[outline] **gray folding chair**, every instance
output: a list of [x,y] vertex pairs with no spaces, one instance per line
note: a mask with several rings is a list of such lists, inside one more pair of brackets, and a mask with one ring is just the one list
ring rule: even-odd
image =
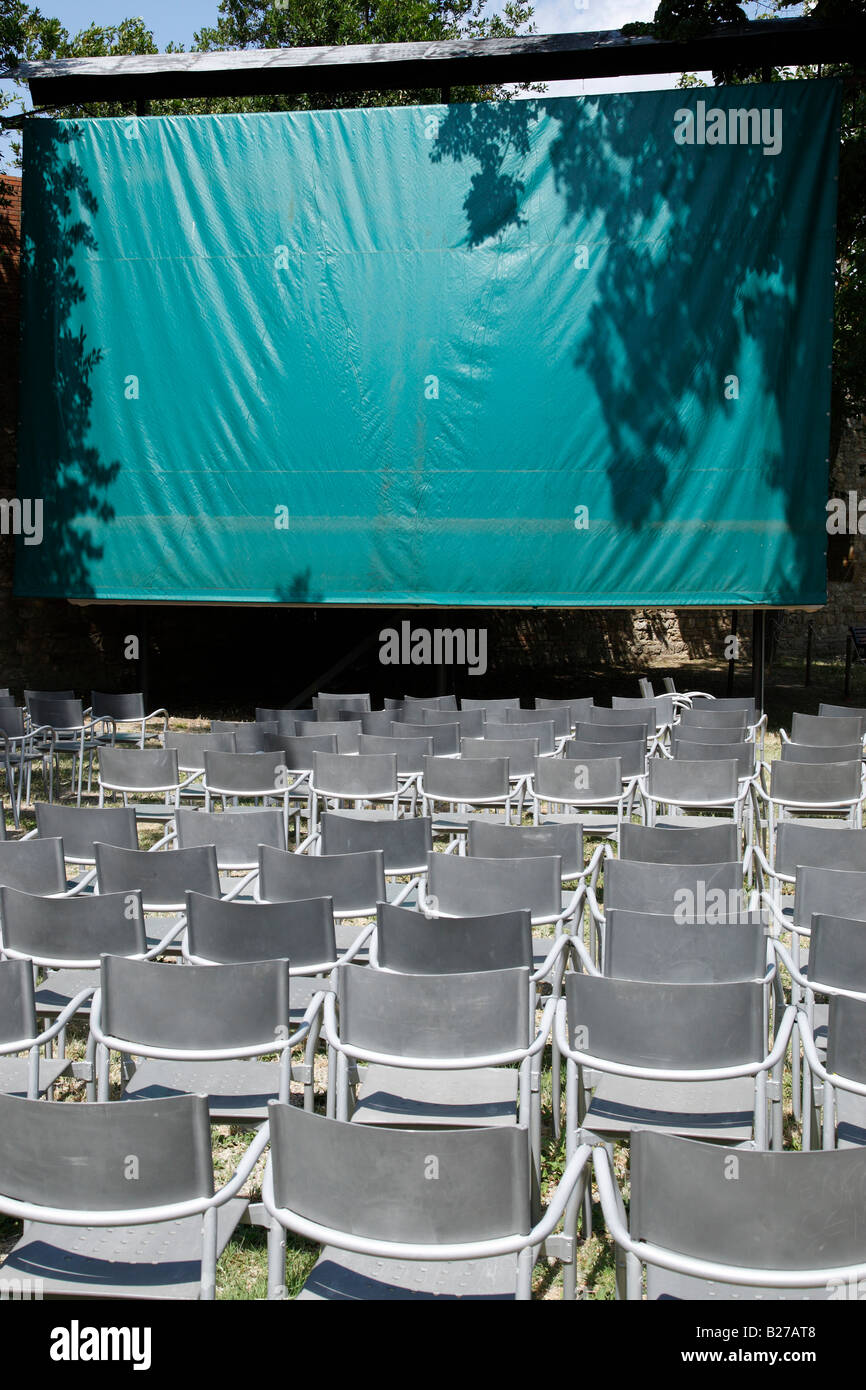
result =
[[65,868],[63,843],[59,838],[10,841],[0,839],[0,884],[42,896],[58,895],[67,892],[67,881]]
[[[132,807],[138,820],[172,821],[180,804],[181,791],[189,788],[197,778],[196,772],[184,777],[179,769],[177,749],[122,749],[102,747],[99,752],[99,808],[105,807],[106,793],[122,796],[123,807]],[[163,803],[150,799],[159,796]]]
[[[207,966],[155,964],[106,955],[101,962],[101,982],[91,1004],[90,1045],[94,1049],[99,1100],[109,1098],[109,1064],[111,1052],[120,1053],[124,1066],[123,1100],[155,1100],[186,1093],[207,1094],[212,1122],[254,1125],[266,1119],[269,1099],[289,1100],[292,1048],[306,1041],[323,995],[317,991],[299,1026],[292,1032],[289,969],[286,959]],[[275,1052],[280,1060],[271,1063],[260,1059]]]
[[794,712],[790,736],[785,729],[779,730],[782,744],[791,743],[817,746],[862,745],[864,733],[864,720],[857,715],[832,717],[825,715],[812,716]]
[[777,828],[785,819],[797,819],[808,825],[826,825],[834,821],[858,829],[862,827],[862,805],[864,794],[864,775],[862,761],[822,764],[805,764],[775,760],[771,766],[769,791],[765,790],[760,781],[753,783],[755,795],[767,808],[767,838],[770,861],[774,858]]
[[313,698],[313,703],[320,721],[338,720],[343,712],[352,712],[356,717],[361,714],[371,712],[371,696],[367,693],[337,694],[323,692]]
[[362,816],[374,811],[376,804],[387,804],[392,819],[396,819],[399,809],[399,794],[406,788],[398,783],[397,755],[392,753],[351,755],[316,752],[313,756],[313,774],[310,780],[311,800],[310,833],[315,834],[318,822],[320,801],[323,810],[345,808],[347,802],[356,815]]
[[578,697],[574,699],[550,698],[537,698],[534,702],[536,710],[548,710],[554,708],[568,708],[571,727],[573,728],[580,722],[588,722],[590,718],[590,712],[594,707],[594,701],[592,697]]
[[[63,1056],[56,1058],[50,1056],[54,1039],[62,1033],[79,1004],[78,999],[47,1029],[40,1034],[37,1024],[32,968],[24,960],[0,960],[0,1094],[23,1096],[35,1100],[47,1092],[52,1095],[57,1079],[71,1070],[71,1061]],[[26,1052],[26,1058],[15,1055]]]
[[454,757],[458,756],[461,733],[460,726],[456,721],[445,724],[416,723],[402,720],[391,722],[390,735],[397,738],[405,737],[414,739],[425,737],[432,739],[434,755],[440,757]]
[[750,912],[743,920],[712,925],[682,924],[673,916],[613,908],[608,908],[606,916],[605,946],[601,972],[580,952],[587,974],[602,973],[610,978],[650,982],[695,984],[734,983],[759,980],[769,986],[776,972],[772,943],[768,940],[766,918],[758,911]]
[[[525,743],[530,740],[538,743],[538,756],[554,756],[557,751],[557,740],[553,721],[537,721],[530,723],[506,723],[487,718],[482,733],[482,740],[487,743],[498,743],[510,741]],[[497,756],[491,752],[490,756]]]
[[[564,758],[573,762],[583,763],[599,758],[619,758],[622,780],[626,785],[645,773],[647,762],[646,744],[640,732],[636,739],[623,740],[608,738],[608,734],[619,734],[620,730],[614,726],[609,729],[604,726],[593,727],[580,724],[578,728],[578,736],[565,743],[563,751]],[[595,737],[595,732],[600,732],[606,736],[601,739]],[[592,737],[581,737],[584,731],[592,733]]]
[[[115,745],[135,746],[143,749],[148,738],[162,738],[168,729],[168,712],[162,707],[147,713],[142,692],[121,694],[95,691],[91,693],[91,705],[88,714],[93,719],[110,720],[113,727],[105,736]],[[151,725],[157,726],[152,731]]]
[[555,706],[542,709],[506,709],[502,712],[503,716],[502,723],[528,725],[535,723],[553,723],[558,747],[570,735],[572,724],[570,707]]
[[[183,849],[212,845],[215,849],[218,868],[221,874],[248,873],[258,868],[259,846],[265,844],[285,851],[287,847],[284,820],[279,809],[245,808],[217,812],[191,808],[180,808],[176,815],[176,847]],[[238,886],[236,881],[228,877],[221,880],[222,889],[227,892]]]
[[434,743],[432,737],[395,737],[390,735],[390,721],[382,734],[364,733],[358,737],[358,754],[391,754],[397,757],[397,773],[400,784],[398,792],[398,804],[407,807],[410,815],[415,815],[417,808],[418,784],[423,768],[424,756],[434,756]]
[[67,866],[89,869],[96,865],[94,845],[97,841],[129,849],[138,849],[137,821],[134,808],[116,806],[99,808],[87,807],[82,808],[37,802],[35,806],[36,826],[34,837],[41,839],[62,839],[63,853]]
[[[71,756],[71,781],[77,792],[77,805],[81,805],[85,756],[90,763],[93,753],[107,737],[113,735],[114,729],[113,721],[107,717],[86,717],[80,700],[63,695],[51,693],[25,692],[32,733],[37,747],[41,744],[47,755],[55,762],[62,755]],[[88,776],[88,791],[91,785]]]
[[[646,776],[640,782],[641,795],[647,808],[647,823],[651,826],[666,826],[711,824],[732,818],[742,836],[745,806],[750,793],[751,784],[748,779],[741,779],[738,763],[733,759],[722,760],[712,757],[708,759],[655,758],[648,761]],[[706,815],[708,811],[728,813],[723,815]]]
[[288,839],[290,806],[289,797],[298,784],[298,779],[292,776],[281,753],[267,752],[252,754],[206,752],[203,784],[205,795],[205,809],[210,811],[215,797],[221,800],[225,810],[228,798],[236,808],[241,800],[261,801],[265,805],[275,801],[282,806],[286,843]]
[[[176,949],[174,944],[185,923],[186,892],[193,891],[219,898],[221,889],[215,845],[208,845],[158,852],[125,849],[97,843],[95,847],[97,890],[99,894],[141,892],[146,926],[153,925],[147,920],[151,915],[168,917],[168,921],[156,921],[156,935],[148,934],[147,945],[149,951],[158,946],[162,953]],[[238,892],[246,884],[245,878],[238,884]]]
[[277,721],[231,721],[211,720],[211,732],[215,734],[231,734],[234,739],[234,748],[221,751],[234,751],[240,753],[255,753],[265,751],[265,735],[278,733],[279,726]]
[[[811,1132],[813,1123],[817,1132],[823,1132],[824,1150],[866,1147],[866,996],[861,992],[859,997],[834,992],[829,1002],[826,1042],[826,1059],[822,1058],[816,1043],[807,1008],[800,1008],[799,1023],[805,1057],[802,1149],[813,1148]],[[866,934],[866,927],[858,923],[861,933]],[[823,1109],[823,1124],[818,1116]]]
[[432,710],[425,707],[421,711],[421,720],[422,724],[433,726],[444,726],[455,724],[459,727],[461,737],[482,737],[485,718],[485,712],[480,709],[457,712],[449,710]]
[[[541,1216],[537,1213],[528,1132],[525,1127],[438,1130],[431,1153],[431,1132],[348,1124],[279,1104],[269,1108],[271,1151],[263,1186],[263,1200],[269,1215],[269,1299],[286,1298],[286,1229],[323,1245],[322,1253],[298,1298],[377,1301],[418,1299],[527,1300],[531,1298],[532,1270],[538,1251],[552,1249],[554,1233],[572,1196],[582,1196],[589,1148],[578,1150]],[[358,1175],[363,1174],[364,1202],[357,1201]]]
[[736,826],[732,821],[705,826],[661,826],[649,827],[629,823],[622,826],[619,851],[621,859],[664,864],[697,864],[730,863],[736,861],[738,854],[738,839]]
[[[301,818],[305,817],[309,826],[311,811],[311,793],[309,784],[312,776],[315,753],[320,752],[335,754],[339,751],[337,736],[333,734],[305,734],[299,735],[279,733],[265,735],[265,751],[269,753],[281,753],[290,781],[288,799],[294,821],[296,847],[301,844]],[[314,728],[313,723],[301,727]]]
[[249,1204],[239,1195],[268,1143],[267,1126],[252,1142],[230,1180],[215,1193],[207,1103],[203,1096],[186,1096],[127,1104],[50,1104],[0,1095],[0,1212],[24,1223],[23,1233],[4,1261],[3,1281],[19,1280],[39,1298],[215,1299],[216,1262]]
[[255,897],[260,901],[286,902],[325,897],[331,898],[337,927],[337,943],[341,956],[347,952],[354,956],[372,933],[377,904],[381,901],[405,902],[414,890],[413,883],[390,883],[386,882],[384,852],[380,850],[314,855],[284,853],[262,846]]
[[584,836],[598,836],[618,844],[622,824],[630,819],[639,785],[638,777],[624,784],[621,761],[618,757],[600,757],[583,760],[538,758],[529,792],[533,805],[534,824],[568,824],[577,819],[582,822]]
[[489,714],[496,714],[507,709],[516,710],[520,708],[520,697],[500,697],[494,698],[488,697],[475,699],[471,698],[460,698],[460,712],[479,710],[483,711],[485,718]]
[[402,818],[395,821],[389,818],[373,819],[359,816],[351,812],[330,811],[323,814],[321,821],[321,835],[317,849],[323,856],[346,855],[380,850],[384,860],[384,870],[386,877],[416,876],[426,871],[427,857],[432,850],[432,820],[428,817]]
[[646,1268],[646,1297],[650,1300],[828,1300],[848,1297],[866,1274],[866,1240],[860,1222],[851,1219],[853,1195],[866,1183],[866,1152],[837,1153],[757,1152],[692,1141],[646,1130],[633,1134],[630,1163],[630,1211],[628,1217],[605,1149],[593,1149],[593,1161],[605,1223],[617,1246],[618,1295],[635,1301],[642,1298],[642,1269]]
[[503,758],[461,759],[434,756],[425,758],[419,788],[423,815],[431,817],[434,836],[438,833],[453,837],[466,834],[472,808],[502,808],[504,823],[510,823],[515,793],[511,785],[508,759]]
[[748,903],[744,892],[742,866],[738,861],[701,864],[687,863],[640,862],[632,860],[608,859],[604,867],[604,912],[599,904],[593,883],[587,884],[586,893],[591,925],[590,946],[597,932],[600,948],[596,957],[603,957],[607,911],[613,908],[671,916],[682,925],[711,925],[745,920],[750,907],[759,905]]

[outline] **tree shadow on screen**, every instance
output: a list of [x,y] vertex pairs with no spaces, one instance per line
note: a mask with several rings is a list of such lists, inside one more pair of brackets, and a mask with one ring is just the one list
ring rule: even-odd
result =
[[311,567],[307,566],[303,571],[299,571],[288,583],[275,587],[274,594],[274,602],[288,604],[313,604],[322,602],[323,596],[321,592],[313,589],[311,581],[312,577]]
[[19,432],[19,496],[32,498],[37,491],[43,502],[43,544],[29,547],[19,540],[15,564],[27,591],[48,595],[85,597],[94,593],[90,568],[102,558],[103,549],[90,532],[91,524],[111,522],[116,514],[107,499],[108,488],[120,473],[120,461],[105,462],[90,440],[94,373],[103,360],[103,350],[89,341],[75,319],[86,297],[76,269],[76,253],[99,250],[91,223],[100,209],[95,195],[70,147],[76,138],[76,124],[33,121],[28,136],[24,189],[26,235],[22,242],[22,309],[25,326]]
[[[575,327],[569,349],[575,372],[589,377],[602,414],[607,441],[607,470],[616,524],[636,530],[653,520],[666,521],[677,507],[677,473],[689,441],[689,420],[713,397],[728,414],[737,404],[724,398],[726,376],[737,372],[737,354],[751,350],[750,376],[757,372],[771,398],[761,408],[775,410],[778,442],[755,457],[757,495],[768,487],[783,492],[788,521],[803,530],[802,501],[785,481],[797,449],[795,413],[774,387],[784,366],[779,346],[791,332],[796,267],[783,264],[761,230],[769,206],[779,198],[775,180],[760,146],[739,150],[743,158],[759,162],[741,196],[701,169],[701,161],[678,155],[673,139],[642,123],[634,95],[597,98],[538,100],[450,107],[441,121],[430,155],[434,163],[449,159],[467,166],[466,245],[474,249],[496,238],[518,245],[531,203],[526,191],[527,157],[544,133],[538,124],[548,118],[557,127],[547,147],[562,219],[550,228],[570,257],[585,242],[595,286],[591,305]],[[713,228],[710,245],[690,235],[693,228]],[[796,586],[794,572],[777,582]],[[581,393],[576,380],[575,409],[580,410]]]

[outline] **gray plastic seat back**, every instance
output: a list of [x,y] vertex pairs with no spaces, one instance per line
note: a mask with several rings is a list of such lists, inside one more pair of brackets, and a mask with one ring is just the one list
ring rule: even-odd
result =
[[823,867],[831,865],[836,869],[866,871],[866,831],[836,825],[816,826],[804,825],[795,821],[782,821],[777,825],[774,867],[778,873],[793,878],[798,866]]
[[373,914],[378,902],[386,899],[384,856],[380,850],[331,855],[302,855],[262,847],[260,853],[259,894],[264,901],[290,901],[318,897],[332,897],[336,914],[345,914],[355,908],[360,915]]
[[99,751],[99,780],[106,788],[141,792],[171,790],[179,784],[179,765],[178,752],[173,748],[165,749],[126,749],[102,747]]
[[289,964],[286,959],[208,966],[176,965],[136,961],[106,955],[101,961],[102,1025],[105,1033],[128,1042],[182,1050],[203,1050],[250,1046],[289,1035],[289,1000]]
[[781,748],[781,761],[811,764],[852,762],[860,758],[862,750],[860,743],[841,745],[813,745],[798,743],[782,743]]
[[277,721],[265,722],[235,722],[211,720],[212,733],[232,733],[235,744],[233,751],[247,754],[265,751],[265,739],[267,734],[277,734],[279,725]]
[[314,700],[314,706],[317,710],[320,721],[333,720],[338,720],[343,712],[352,712],[356,717],[371,711],[371,699],[368,693],[341,694],[321,693]]
[[755,774],[757,747],[755,743],[738,742],[709,745],[702,743],[693,743],[685,737],[675,732],[672,739],[671,746],[674,762],[735,762],[737,766],[737,774],[740,779],[750,778]]
[[518,739],[462,738],[461,743],[461,759],[501,759],[508,762],[510,778],[532,774],[535,760],[539,754],[539,742],[537,738]]
[[[120,1103],[53,1104],[0,1094],[0,1191],[6,1198],[71,1212],[141,1210],[211,1196],[213,1191],[210,1124],[206,1097],[193,1095]],[[136,1180],[130,1181],[130,1156],[136,1157]]]
[[827,1071],[861,1083],[866,1082],[866,1003],[843,996],[835,996],[830,998],[828,1026],[827,1059]]
[[857,800],[860,794],[862,771],[861,761],[826,764],[804,764],[776,760],[771,765],[770,793],[773,798],[783,803],[820,804],[834,804]]
[[286,790],[288,770],[283,755],[277,751],[258,754],[214,753],[206,752],[205,757],[205,783],[209,789],[229,795],[251,795],[279,793]]
[[258,847],[263,844],[286,850],[286,839],[283,818],[280,810],[276,808],[233,810],[210,812],[195,808],[180,808],[176,818],[179,849],[210,845],[215,847],[218,866],[223,869],[248,866],[255,867],[258,862]]
[[485,715],[509,709],[520,709],[520,697],[509,697],[491,698],[461,698],[460,703],[461,712],[481,710]]
[[818,713],[820,717],[855,718],[860,722],[861,737],[866,734],[866,710],[862,707],[851,707],[843,705],[836,705],[821,702]]
[[27,726],[26,711],[4,703],[0,703],[0,730],[12,738],[22,738],[27,732]]
[[708,917],[717,921],[722,908],[722,899],[738,915],[742,909],[743,868],[739,862],[696,864],[643,863],[639,861],[611,859],[606,862],[604,870],[604,894],[605,910],[613,907],[675,916],[683,923]]
[[525,742],[529,740],[538,741],[538,755],[549,755],[554,753],[556,744],[555,728],[552,721],[539,721],[531,723],[506,723],[493,719],[488,719],[485,723],[482,735],[483,740],[491,742],[516,741]]
[[[269,1112],[275,1203],[329,1229],[386,1241],[456,1244],[510,1234],[526,1234],[531,1228],[531,1190],[528,1133],[522,1126],[451,1130],[409,1130],[345,1123],[288,1105],[270,1103]],[[364,1202],[358,1202],[358,1176],[363,1173]]]
[[494,824],[481,817],[469,821],[467,851],[470,856],[492,859],[501,858],[514,859],[558,856],[561,860],[561,877],[566,880],[578,875],[584,869],[583,826],[578,822],[572,825],[508,826]]
[[401,721],[392,723],[390,732],[393,737],[432,737],[435,756],[445,756],[457,754],[459,750],[460,726],[456,722],[440,725],[423,724]]
[[417,774],[422,771],[424,756],[433,756],[434,748],[432,737],[414,738],[408,737],[396,738],[390,735],[390,722],[386,731],[383,735],[363,734],[358,738],[358,755],[384,754],[396,755],[398,776],[403,777]]
[[[27,961],[0,960],[0,1045],[35,1037],[37,1030],[34,996],[33,970]],[[0,902],[7,890],[0,888]],[[0,1188],[3,1179],[0,1173]]]
[[[564,755],[567,760],[576,761],[581,763],[602,757],[620,759],[622,778],[630,778],[644,774],[647,760],[647,752],[645,740],[641,737],[634,741],[602,740],[576,738],[568,741],[564,747]],[[586,725],[580,725],[579,729],[585,729]]]
[[618,746],[624,743],[637,744],[646,752],[646,727],[642,724],[599,724],[580,721],[575,730],[575,739],[581,742],[595,744],[601,747],[608,745]]
[[287,903],[249,903],[236,900],[214,899],[190,892],[187,896],[187,947],[191,956],[221,964],[288,959],[295,970],[336,961],[337,955],[332,899],[324,897]]
[[83,808],[37,802],[35,808],[38,838],[62,838],[65,858],[71,861],[93,862],[94,857],[94,843],[98,841],[130,849],[138,848],[137,828],[135,811],[132,807]]
[[846,717],[812,716],[794,712],[792,723],[791,736],[793,742],[810,745],[843,745],[860,744],[862,739],[862,721],[858,716]]
[[201,772],[205,765],[205,754],[210,751],[227,753],[234,752],[236,747],[235,737],[233,733],[207,732],[209,733],[177,732],[167,730],[164,737],[164,749],[176,751],[178,768],[187,773],[193,771]]
[[566,707],[569,711],[570,721],[573,727],[579,722],[589,722],[591,717],[590,712],[594,707],[594,701],[592,697],[580,697],[572,700],[536,698],[535,703],[536,710],[543,710]]
[[611,1061],[648,1068],[698,1070],[754,1063],[765,1055],[763,1040],[763,986],[759,983],[661,983],[597,977],[571,972],[565,976],[569,1041],[574,1048]]
[[766,972],[767,923],[759,912],[751,913],[746,920],[718,925],[682,925],[671,916],[611,908],[607,911],[604,950],[604,973],[612,978],[675,983],[705,983],[759,980]]
[[426,697],[420,696],[406,696],[401,700],[393,702],[385,700],[386,707],[393,704],[399,707],[416,710],[424,709],[457,711],[457,700],[454,694]]
[[793,921],[796,926],[809,929],[813,915],[818,913],[846,918],[850,920],[866,920],[866,872],[825,868],[813,866],[798,866],[796,870],[793,915]]
[[356,719],[335,719],[331,720],[319,719],[315,724],[310,726],[310,732],[314,732],[321,734],[334,734],[338,739],[338,751],[344,751],[344,743],[347,750],[352,746],[351,737],[359,735],[362,731],[361,719]]
[[0,885],[5,885],[32,894],[46,895],[64,892],[67,888],[63,843],[59,838],[43,839],[37,838],[29,841],[0,841]]
[[812,934],[809,945],[808,973],[811,981],[866,994],[866,921],[818,913],[811,917]]
[[579,805],[586,805],[593,801],[616,801],[623,795],[621,758],[607,756],[588,760],[539,758],[535,763],[534,788],[537,795],[555,802],[575,802]]
[[176,908],[183,905],[188,890],[214,897],[220,896],[219,874],[215,846],[209,845],[156,853],[140,850],[128,850],[98,843],[94,846],[99,893],[126,893],[140,888],[145,909]]
[[450,710],[432,710],[424,708],[422,712],[422,724],[434,726],[448,725],[453,723],[457,724],[462,737],[481,737],[485,718],[483,710],[472,710],[458,713]]
[[316,723],[317,717],[317,710],[303,711],[295,709],[284,709],[256,707],[256,721],[269,725],[276,723],[277,727],[276,732],[287,735],[294,735],[297,727],[302,726],[308,718],[310,722]]
[[551,707],[546,709],[507,709],[503,711],[504,717],[503,722],[510,724],[524,724],[553,723],[556,736],[560,738],[566,737],[570,732],[572,723],[570,709],[566,707]]
[[455,1059],[517,1051],[527,1048],[531,1023],[529,1011],[529,970],[524,968],[465,973],[435,974],[400,974],[348,964],[338,972],[339,1037],[345,1044],[365,1050],[404,1057]]
[[673,699],[669,694],[650,697],[625,697],[613,696],[611,700],[612,708],[635,711],[655,721],[656,726],[671,725],[674,719]]
[[704,703],[691,709],[682,709],[678,725],[684,729],[694,727],[719,730],[728,729],[746,731],[749,723],[748,713],[744,710],[714,709],[715,703]]
[[3,923],[3,939],[6,947],[36,960],[87,960],[95,962],[104,954],[130,955],[143,954],[148,949],[141,893],[137,890],[60,898],[46,898],[5,887],[0,887],[0,917]]
[[561,882],[561,860],[559,856],[505,859],[449,855],[433,852],[428,857],[428,895],[436,899],[438,913],[448,916],[478,916],[528,908],[535,920],[559,916],[562,901]]
[[737,797],[739,769],[738,764],[734,759],[722,760],[715,757],[705,760],[653,758],[648,761],[648,793],[672,804],[680,801],[713,804],[732,801]]
[[589,719],[585,722],[598,726],[629,726],[633,729],[640,727],[645,739],[655,732],[655,718],[651,715],[644,718],[639,718],[640,711],[625,709],[611,709],[594,706],[589,713]]
[[389,753],[348,755],[317,752],[314,756],[314,763],[312,783],[321,794],[349,798],[358,798],[397,795],[397,756]]
[[91,704],[92,718],[109,717],[119,722],[136,722],[144,719],[146,712],[142,693],[115,694],[91,690]]
[[362,735],[391,736],[391,725],[394,721],[394,711],[389,708],[377,711],[365,712],[360,715]]
[[738,835],[736,826],[732,820],[730,824],[711,825],[705,828],[689,826],[685,827],[649,827],[631,823],[623,824],[620,835],[619,856],[621,860],[637,860],[645,863],[690,864],[731,863],[738,858]]
[[759,1270],[816,1269],[816,1284],[824,1284],[820,1270],[866,1262],[866,1234],[860,1222],[851,1219],[853,1194],[861,1193],[866,1183],[866,1149],[831,1152],[762,1152],[694,1141],[647,1130],[632,1133],[630,1164],[631,1184],[630,1231],[633,1238],[697,1258]]
[[712,699],[701,696],[697,696],[692,699],[692,706],[693,710],[707,711],[713,713],[745,713],[748,724],[754,724],[758,716],[754,697],[723,697]]
[[509,790],[509,761],[503,758],[469,759],[458,759],[433,757],[424,759],[423,778],[424,795],[440,800],[459,802],[470,802],[493,798],[507,797]]
[[73,698],[59,698],[48,696],[33,696],[28,699],[25,691],[25,697],[32,725],[37,726],[49,725],[58,731],[80,730],[83,726],[83,701]]
[[269,753],[280,753],[288,771],[294,773],[312,773],[315,753],[320,752],[337,754],[337,735],[302,735],[298,736],[279,733],[265,735],[265,751]]
[[674,739],[678,738],[691,744],[714,745],[741,745],[746,743],[747,730],[745,725],[736,728],[724,725],[708,727],[691,722],[687,723],[681,722],[674,728],[673,735]]
[[469,917],[430,919],[417,911],[381,902],[377,908],[377,951],[379,968],[404,973],[430,975],[524,968],[531,969],[533,965],[533,949],[530,912],[525,910]]
[[321,816],[322,856],[347,855],[381,850],[384,861],[384,872],[389,875],[416,873],[425,870],[428,854],[432,849],[432,820],[428,817],[408,817],[397,819],[371,819],[342,811],[327,811]]

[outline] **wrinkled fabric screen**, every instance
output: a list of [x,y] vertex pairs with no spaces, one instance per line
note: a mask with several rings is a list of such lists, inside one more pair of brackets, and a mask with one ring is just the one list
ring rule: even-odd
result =
[[821,604],[825,599],[827,463],[839,96],[835,83],[811,82],[417,108],[29,123],[25,149],[25,265],[19,498],[42,501],[42,533],[18,536],[15,586],[19,595],[135,600],[481,605],[652,605]]

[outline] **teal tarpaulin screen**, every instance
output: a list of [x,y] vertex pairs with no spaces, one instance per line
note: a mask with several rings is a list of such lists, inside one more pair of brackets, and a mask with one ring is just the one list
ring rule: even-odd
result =
[[29,122],[25,150],[25,260],[20,498],[43,500],[43,538],[19,537],[16,573],[18,595],[185,601],[581,605],[821,604],[825,599],[827,462],[839,97],[836,83],[808,82],[469,105],[255,115]]

